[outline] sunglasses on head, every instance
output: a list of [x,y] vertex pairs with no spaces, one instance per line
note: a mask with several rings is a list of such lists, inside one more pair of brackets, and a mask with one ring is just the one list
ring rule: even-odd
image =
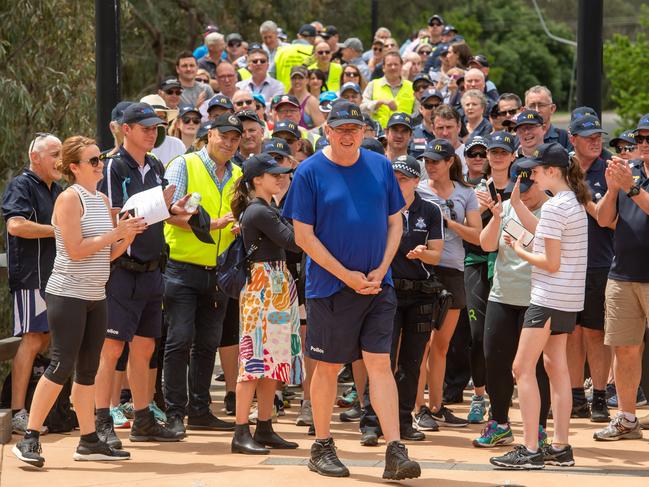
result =
[[200,124],[200,120],[202,120],[198,117],[183,116],[182,119],[183,123],[188,124],[190,123],[195,124]]
[[182,94],[182,90],[180,89],[169,89],[171,90],[167,90],[164,92],[168,95],[174,95],[179,96]]
[[43,132],[36,132],[33,140],[30,145],[29,150],[28,152],[32,153],[35,144],[38,140],[38,139],[47,137],[53,134],[49,133]]
[[248,106],[253,105],[254,101],[255,100],[250,99],[248,100],[242,100],[234,102],[234,103],[237,107]]
[[466,155],[466,157],[471,158],[486,158],[487,156],[487,152],[485,151],[471,151],[473,152],[468,152]]
[[86,162],[90,164],[93,168],[95,168],[99,165],[101,161],[98,155],[87,160],[81,161],[81,160],[77,162],[81,163]]
[[645,142],[648,142],[649,144],[649,135],[641,135],[637,134],[639,135],[635,135],[635,140],[637,144],[641,144]]

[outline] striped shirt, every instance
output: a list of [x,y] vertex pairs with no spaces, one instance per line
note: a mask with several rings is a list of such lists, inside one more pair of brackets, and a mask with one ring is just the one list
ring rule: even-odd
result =
[[545,254],[545,239],[560,240],[561,257],[559,270],[553,274],[534,266],[532,272],[531,304],[568,312],[578,312],[583,310],[588,246],[588,228],[587,215],[584,208],[577,200],[573,191],[561,191],[543,205],[540,218],[536,230],[533,248],[535,253]]
[[[105,286],[110,273],[110,245],[91,255],[79,260],[73,260],[69,257],[58,226],[53,222],[56,245],[56,254],[52,273],[46,288],[46,292],[58,296],[63,296],[93,301],[99,301],[105,299]],[[82,239],[100,236],[112,230],[113,226],[109,210],[100,192],[92,194],[76,183],[71,188],[78,193],[84,210],[80,220]]]

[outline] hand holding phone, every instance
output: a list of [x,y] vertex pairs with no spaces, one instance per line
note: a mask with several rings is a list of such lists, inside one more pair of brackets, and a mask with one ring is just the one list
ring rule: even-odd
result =
[[515,219],[510,218],[505,224],[502,230],[516,240],[520,240],[522,244],[526,247],[530,245],[535,236],[525,229],[521,224],[514,220]]

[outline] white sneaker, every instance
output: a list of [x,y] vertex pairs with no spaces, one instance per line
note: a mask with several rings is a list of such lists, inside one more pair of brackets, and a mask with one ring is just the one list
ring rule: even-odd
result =
[[[12,418],[12,432],[18,434],[24,434],[28,426],[29,418],[29,414],[26,409],[23,408],[15,414]],[[39,433],[43,435],[46,434],[50,431],[47,426],[43,425]]]
[[[256,424],[258,417],[258,411],[257,407],[254,407],[250,415],[249,416],[249,422],[252,424]],[[277,409],[274,405],[273,408],[273,412],[271,418],[271,419],[273,423],[277,423],[278,420]]]

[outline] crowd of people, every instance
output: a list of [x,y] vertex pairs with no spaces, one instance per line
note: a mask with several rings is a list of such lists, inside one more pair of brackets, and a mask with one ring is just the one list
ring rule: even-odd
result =
[[[8,183],[1,206],[6,221],[9,282],[14,304],[14,334],[23,338],[12,365],[12,427],[23,436],[12,449],[17,458],[39,468],[44,465],[40,442],[46,416],[73,375],[71,399],[81,434],[74,460],[129,460],[115,429],[130,428],[130,442],[177,442],[193,430],[233,431],[232,453],[267,454],[274,449],[298,449],[272,429],[287,402],[300,400],[296,423],[314,438],[307,468],[324,476],[347,477],[350,470],[338,459],[330,427],[335,402],[346,407],[340,421],[359,422],[361,446],[386,445],[384,478],[398,480],[421,476],[420,464],[409,458],[404,441],[425,441],[427,431],[485,423],[473,447],[491,448],[514,443],[509,411],[517,387],[524,434],[518,447],[490,459],[495,467],[529,469],[576,464],[569,437],[571,417],[607,425],[593,432],[594,440],[640,439],[649,419],[636,417],[636,407],[647,403],[640,385],[643,346],[649,312],[649,268],[637,260],[649,250],[649,114],[605,145],[599,114],[587,106],[573,110],[568,131],[552,125],[556,105],[546,86],[520,86],[520,93],[501,93],[489,78],[490,60],[472,49],[440,15],[432,15],[417,35],[400,45],[385,26],[378,29],[368,51],[357,37],[342,39],[335,25],[304,24],[291,44],[272,20],[259,26],[259,43],[208,25],[202,47],[177,55],[174,75],[160,80],[158,92],[116,105],[110,118],[115,147],[101,154],[94,140],[77,134],[62,141],[54,134],[37,133],[28,144],[29,167]],[[146,190],[162,196],[164,218],[149,222],[135,210],[121,210],[130,198]],[[236,422],[220,420],[209,392],[218,350],[225,384],[224,412]],[[25,399],[35,356],[49,347],[50,362],[28,406]],[[447,405],[461,402],[466,387],[473,389],[468,417],[457,416]],[[337,399],[338,377],[351,371],[354,385]],[[239,272],[246,282],[231,293],[222,282]],[[552,440],[546,431],[548,417],[553,419]]]

